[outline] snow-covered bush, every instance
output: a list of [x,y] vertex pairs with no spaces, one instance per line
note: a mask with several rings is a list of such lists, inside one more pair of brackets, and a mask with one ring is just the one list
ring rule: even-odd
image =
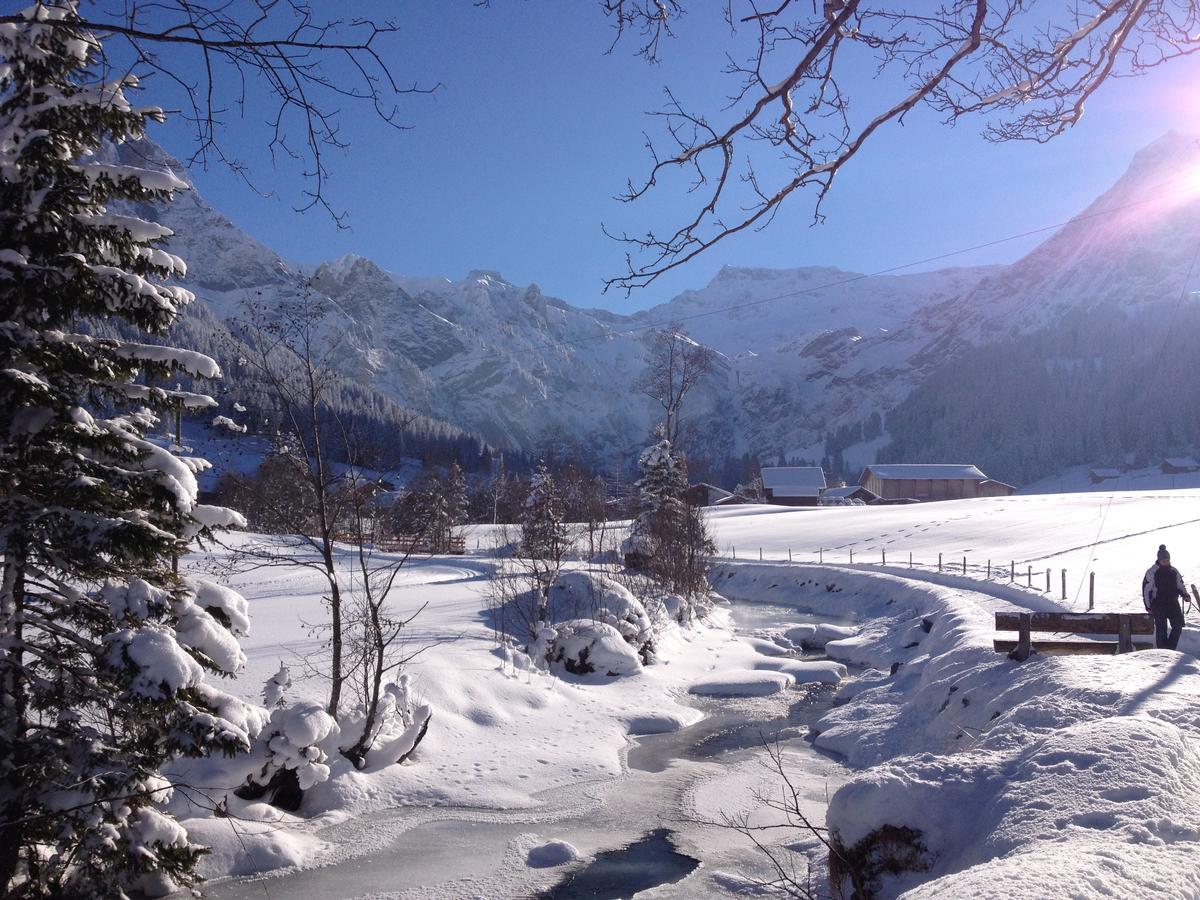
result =
[[[360,768],[376,768],[404,762],[417,747],[427,732],[432,716],[432,709],[412,688],[409,674],[402,674],[398,681],[384,686],[375,716],[369,726],[365,708],[361,706],[343,713],[340,720],[342,735],[339,749],[344,753],[359,745],[367,748],[363,756],[352,760]],[[370,726],[371,733],[362,741],[363,730]]]
[[653,659],[654,626],[645,606],[626,588],[617,581],[597,573],[577,571],[561,572],[550,588],[547,620],[551,625],[574,619],[588,619],[614,627],[645,663]]
[[579,675],[595,673],[611,676],[632,675],[641,670],[641,659],[616,628],[603,622],[579,619],[567,621],[543,630],[536,645],[549,665],[560,665],[568,672]]
[[330,770],[327,761],[331,752],[336,752],[340,730],[337,723],[320,705],[310,702],[301,702],[290,706],[277,706],[257,738],[253,752],[256,767],[247,784],[235,791],[243,799],[265,798],[278,807],[293,812],[299,808],[304,792],[329,778]]

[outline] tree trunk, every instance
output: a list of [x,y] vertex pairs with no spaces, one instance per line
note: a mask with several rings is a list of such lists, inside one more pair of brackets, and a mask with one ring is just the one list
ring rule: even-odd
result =
[[23,554],[17,553],[6,558],[3,576],[4,591],[0,596],[0,638],[8,648],[0,662],[0,694],[12,705],[5,713],[0,738],[0,750],[7,756],[9,771],[4,792],[10,800],[0,809],[0,895],[7,896],[18,869],[21,848],[24,843],[24,830],[20,823],[27,813],[23,806],[24,786],[20,779],[25,753],[23,742],[25,729],[26,701],[22,674],[23,664],[21,645],[23,638],[24,565]]

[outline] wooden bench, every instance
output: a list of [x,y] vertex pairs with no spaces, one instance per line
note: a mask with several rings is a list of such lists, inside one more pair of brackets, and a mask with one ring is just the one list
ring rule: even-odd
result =
[[[1152,616],[1144,613],[1124,613],[996,612],[995,617],[996,631],[1017,631],[1018,640],[994,639],[994,649],[998,652],[1007,652],[1012,659],[1023,662],[1033,651],[1066,654],[1117,654],[1152,648],[1154,643],[1133,641],[1133,635],[1154,635],[1155,628]],[[1078,640],[1032,640],[1032,632],[1101,635],[1116,635],[1116,641]]]

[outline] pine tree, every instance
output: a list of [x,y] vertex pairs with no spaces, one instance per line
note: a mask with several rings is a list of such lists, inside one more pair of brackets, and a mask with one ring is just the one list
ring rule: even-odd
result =
[[686,462],[676,453],[661,427],[654,432],[657,440],[645,449],[639,460],[642,475],[637,484],[640,512],[630,528],[630,534],[622,546],[627,563],[667,588],[688,598],[693,598],[708,593],[706,557],[714,551],[701,512],[682,500],[688,485]]
[[561,501],[556,484],[545,463],[541,462],[533,475],[521,522],[522,530],[521,550],[524,556],[549,560],[559,559],[568,540],[568,531],[562,516]]
[[639,460],[642,475],[637,484],[640,507],[643,513],[658,511],[674,501],[679,501],[688,487],[687,467],[677,454],[661,426],[655,430],[656,441],[644,450]]
[[90,336],[87,321],[117,321],[159,335],[174,322],[192,295],[163,281],[184,272],[184,262],[157,246],[170,230],[108,208],[114,202],[159,203],[187,185],[171,174],[100,161],[101,146],[140,137],[161,111],[133,108],[125,97],[135,78],[102,83],[93,65],[102,51],[96,37],[79,27],[73,0],[31,6],[22,21],[0,24],[0,547],[0,894],[20,896],[121,896],[141,883],[191,885],[200,850],[161,808],[172,789],[160,772],[173,757],[246,751],[249,736],[220,714],[233,700],[204,681],[205,672],[233,673],[244,661],[235,636],[248,628],[244,599],[222,587],[174,575],[172,562],[198,533],[238,520],[235,513],[198,504],[195,474],[204,463],[174,456],[145,439],[156,409],[211,405],[208,397],[155,387],[181,371],[199,378],[219,375],[214,361],[198,353]]

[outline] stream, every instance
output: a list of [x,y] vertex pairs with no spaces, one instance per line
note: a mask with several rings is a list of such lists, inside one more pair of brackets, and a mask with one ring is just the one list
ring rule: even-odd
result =
[[[705,797],[746,796],[750,783],[772,788],[764,743],[788,750],[789,771],[822,821],[825,798],[847,777],[843,766],[812,748],[805,738],[811,724],[832,705],[833,686],[803,685],[768,698],[690,700],[706,717],[679,731],[635,738],[627,749],[625,775],[544,792],[536,809],[502,810],[453,807],[391,809],[323,828],[320,838],[341,845],[371,847],[360,855],[314,869],[290,871],[277,876],[232,879],[207,885],[204,895],[214,898],[288,898],[294,900],[327,900],[338,897],[454,898],[472,897],[619,898],[654,888],[654,897],[727,897],[730,878],[770,879],[770,863],[739,833],[699,821],[689,809]],[[738,634],[828,620],[787,607],[730,600]],[[551,840],[567,841],[580,851],[581,861],[555,868],[535,868],[526,863],[528,849]]]

